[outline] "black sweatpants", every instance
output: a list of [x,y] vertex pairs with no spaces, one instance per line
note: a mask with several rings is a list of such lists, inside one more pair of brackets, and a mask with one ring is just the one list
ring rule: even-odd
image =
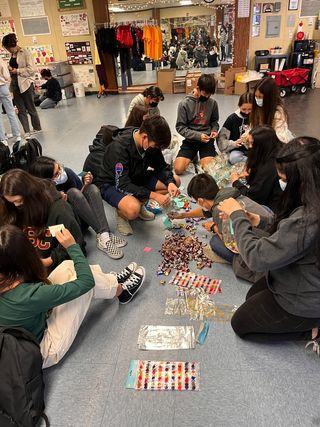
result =
[[272,293],[267,286],[266,278],[262,278],[252,286],[247,294],[245,303],[241,305],[232,317],[231,324],[236,334],[243,338],[253,334],[272,334],[274,339],[277,333],[278,339],[288,340],[311,339],[311,328],[320,327],[320,318],[306,318],[293,315],[285,311],[276,301]]

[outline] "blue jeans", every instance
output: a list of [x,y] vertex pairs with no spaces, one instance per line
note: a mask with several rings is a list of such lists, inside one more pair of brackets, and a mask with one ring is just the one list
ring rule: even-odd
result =
[[[9,120],[11,129],[11,134],[12,132],[14,138],[20,136],[20,131],[18,122],[10,94],[9,90],[8,85],[4,84],[5,85],[0,85],[0,101],[4,107],[5,110]],[[5,140],[5,131],[2,118],[1,116],[0,121],[0,140]]]
[[217,234],[214,234],[209,243],[212,250],[219,256],[231,264],[233,260],[233,258],[235,254],[227,248]]
[[40,96],[40,101],[42,101],[40,105],[40,108],[43,109],[56,108],[54,107],[58,104],[55,101],[50,98],[48,98],[44,96],[42,96],[41,98]]
[[247,156],[240,150],[234,150],[229,153],[229,162],[233,165],[240,162],[246,162],[247,160]]

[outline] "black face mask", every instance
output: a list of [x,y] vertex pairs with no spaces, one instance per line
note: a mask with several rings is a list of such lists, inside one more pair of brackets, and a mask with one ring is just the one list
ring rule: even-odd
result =
[[157,102],[153,102],[149,104],[151,108],[155,108],[159,105],[158,104]]
[[207,101],[208,101],[209,97],[208,97],[201,95],[199,97],[199,102],[203,103]]
[[241,116],[245,119],[248,119],[250,115],[250,113],[246,113],[240,112]]

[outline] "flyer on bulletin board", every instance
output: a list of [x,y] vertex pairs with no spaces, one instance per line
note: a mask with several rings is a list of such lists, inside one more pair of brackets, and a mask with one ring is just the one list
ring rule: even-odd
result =
[[10,59],[10,53],[2,47],[2,39],[6,34],[11,33],[16,33],[14,21],[15,20],[11,19],[9,20],[0,20],[0,54],[1,58],[7,61]]
[[45,12],[43,0],[18,0],[18,4],[20,13],[20,17],[22,18],[26,17],[41,16],[45,15]]
[[47,63],[54,62],[54,58],[52,45],[40,45],[36,46],[27,46],[30,51],[33,57],[34,61],[36,65],[46,65]]
[[63,36],[67,37],[68,36],[87,35],[90,33],[89,30],[88,17],[86,12],[81,13],[75,13],[63,15],[60,15],[60,23],[62,31]]
[[91,42],[88,41],[84,42],[69,42],[65,43],[65,47],[67,55],[67,60],[69,64],[73,65],[92,64],[93,60],[90,43]]

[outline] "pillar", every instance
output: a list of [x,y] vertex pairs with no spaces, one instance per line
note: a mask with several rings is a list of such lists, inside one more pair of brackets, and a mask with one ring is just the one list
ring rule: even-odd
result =
[[243,67],[247,66],[247,62],[249,46],[250,28],[250,16],[247,18],[238,18],[238,0],[235,0],[235,14],[234,37],[234,50],[233,67]]

